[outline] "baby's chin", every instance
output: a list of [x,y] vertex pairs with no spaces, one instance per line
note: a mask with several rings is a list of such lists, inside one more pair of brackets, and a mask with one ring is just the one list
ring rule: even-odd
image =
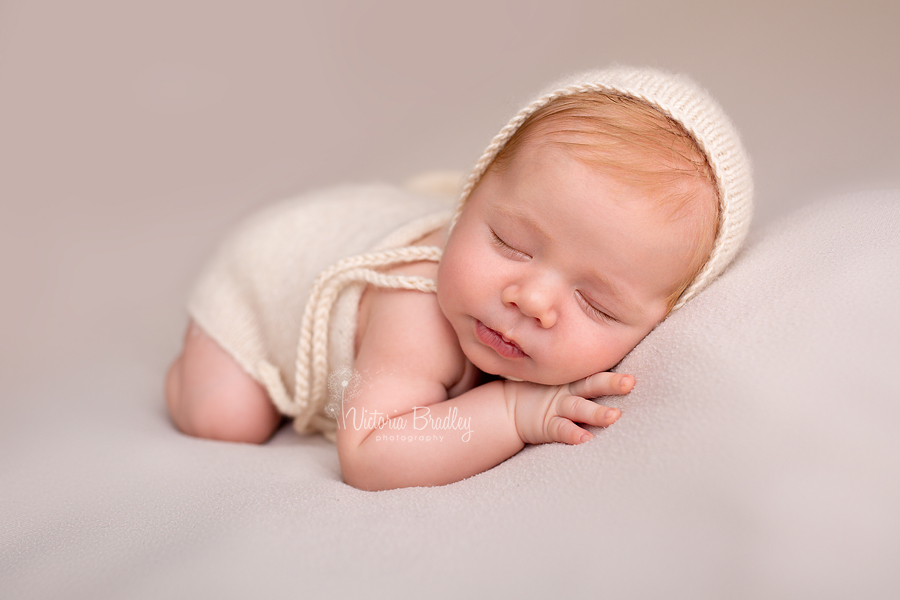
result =
[[549,386],[564,385],[583,379],[588,376],[594,374],[593,372],[580,377],[569,379],[565,376],[558,376],[554,377],[545,373],[513,373],[482,368],[477,362],[472,361],[475,366],[485,373],[507,380],[517,382],[526,382]]
[[604,368],[602,364],[596,369],[586,373],[572,372],[561,372],[562,370],[551,372],[547,370],[535,369],[524,372],[520,370],[513,372],[503,369],[497,369],[496,365],[487,364],[477,356],[472,356],[463,348],[463,353],[473,365],[485,374],[512,381],[532,383],[549,386],[564,385],[578,381],[600,372],[608,371],[616,366],[617,362]]

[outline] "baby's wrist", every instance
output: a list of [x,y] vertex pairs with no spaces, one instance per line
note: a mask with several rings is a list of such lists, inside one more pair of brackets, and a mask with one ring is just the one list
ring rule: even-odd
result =
[[517,419],[523,416],[519,407],[519,396],[526,384],[525,382],[503,379],[496,382],[500,387],[508,421],[512,430],[515,434],[523,443],[527,443],[521,432]]

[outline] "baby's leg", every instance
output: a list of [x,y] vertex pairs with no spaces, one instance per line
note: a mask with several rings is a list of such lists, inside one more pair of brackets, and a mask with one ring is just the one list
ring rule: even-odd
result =
[[263,443],[272,435],[282,419],[262,386],[252,378],[210,337],[192,322],[186,334],[183,353],[172,365],[168,373],[166,384],[167,405],[173,422],[183,432],[193,436],[227,441]]

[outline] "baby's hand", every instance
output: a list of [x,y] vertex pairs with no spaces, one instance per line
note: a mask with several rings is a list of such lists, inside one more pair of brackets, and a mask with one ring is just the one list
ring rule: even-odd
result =
[[605,427],[616,421],[620,415],[619,410],[594,403],[587,399],[608,395],[621,395],[630,392],[634,385],[634,378],[629,375],[606,372],[601,372],[570,384],[559,386],[547,386],[522,382],[508,382],[514,403],[516,429],[522,441],[531,444],[558,442],[570,444],[579,444],[591,439],[594,435],[574,423]]

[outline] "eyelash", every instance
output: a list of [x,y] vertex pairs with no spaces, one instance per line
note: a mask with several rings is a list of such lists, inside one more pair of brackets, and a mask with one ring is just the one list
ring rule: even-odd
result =
[[493,244],[500,249],[514,255],[519,258],[531,258],[531,256],[511,246],[498,236],[496,232],[492,229],[490,229]]
[[606,322],[611,323],[617,323],[618,320],[592,305],[580,292],[576,292],[580,302],[590,314],[592,314]]

